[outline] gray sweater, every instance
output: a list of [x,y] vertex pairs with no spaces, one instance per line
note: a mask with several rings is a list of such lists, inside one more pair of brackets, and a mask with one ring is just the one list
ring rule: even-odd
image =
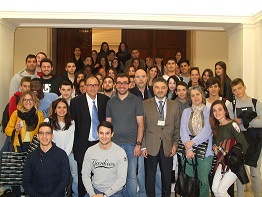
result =
[[[88,149],[85,154],[82,169],[82,180],[87,192],[90,196],[95,195],[94,188],[104,193],[108,196],[110,196],[122,189],[126,182],[127,172],[127,165],[128,167],[127,157],[125,151],[119,146],[112,142],[112,144],[110,148],[106,150],[100,149],[99,143],[89,148]],[[91,178],[91,171],[94,174]]]

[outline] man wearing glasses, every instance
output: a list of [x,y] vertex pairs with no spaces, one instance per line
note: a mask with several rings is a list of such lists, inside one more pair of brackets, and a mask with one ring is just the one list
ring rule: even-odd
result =
[[109,98],[108,96],[98,93],[100,82],[98,78],[94,76],[90,76],[85,79],[86,90],[86,94],[81,94],[71,100],[70,107],[71,117],[75,122],[75,130],[74,143],[73,147],[74,157],[77,162],[78,170],[78,189],[79,197],[84,197],[86,193],[86,190],[83,184],[81,170],[82,172],[82,165],[84,158],[85,153],[87,149],[97,143],[98,143],[97,128],[101,121],[105,120],[106,116],[106,105]]
[[123,73],[117,75],[116,81],[117,95],[109,100],[106,109],[106,120],[113,124],[114,130],[113,142],[123,148],[126,152],[128,160],[128,169],[126,187],[124,190],[124,196],[131,197],[137,196],[137,179],[136,175],[137,163],[137,159],[141,153],[141,144],[143,136],[144,129],[143,108],[141,100],[137,97],[128,91],[128,87],[130,82],[128,76]]
[[22,183],[23,187],[29,196],[65,196],[65,189],[69,182],[70,173],[69,164],[68,158],[65,151],[56,146],[52,141],[53,137],[53,133],[51,125],[46,122],[42,122],[39,126],[37,137],[40,142],[40,146],[34,151],[28,155],[24,168],[23,177]]

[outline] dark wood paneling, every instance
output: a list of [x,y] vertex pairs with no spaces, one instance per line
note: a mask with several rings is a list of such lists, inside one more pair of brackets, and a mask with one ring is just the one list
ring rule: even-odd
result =
[[81,55],[84,59],[87,55],[90,55],[92,50],[92,29],[84,29],[64,28],[60,28],[62,29],[57,29],[57,65],[56,63],[57,69],[57,75],[62,75],[65,71],[64,67],[67,60],[72,59],[75,46],[80,48],[82,53]]
[[149,55],[154,57],[157,54],[162,54],[164,58],[164,62],[167,58],[171,57],[175,57],[174,56],[177,51],[181,51],[183,56],[186,57],[186,31],[164,30],[134,30],[124,29],[126,30],[122,30],[122,40],[126,42],[128,44],[130,51],[132,48],[136,48],[140,51],[140,55],[142,59],[144,59]]

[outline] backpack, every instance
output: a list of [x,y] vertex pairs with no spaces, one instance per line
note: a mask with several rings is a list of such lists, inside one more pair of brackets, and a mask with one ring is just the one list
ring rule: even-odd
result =
[[[9,103],[8,103],[5,108],[2,115],[2,120],[1,122],[2,128],[1,132],[4,133],[5,133],[5,128],[6,128],[10,118],[8,117],[10,117],[9,114]],[[20,97],[16,95],[15,94],[16,99],[16,103],[17,105],[20,99]]]
[[[245,164],[253,167],[257,167],[257,162],[259,158],[261,150],[262,144],[262,128],[247,128],[247,131],[243,132],[245,138],[249,145],[246,155],[244,155],[245,159]],[[257,99],[252,98],[252,103],[256,113],[256,107]],[[233,100],[232,104],[233,108],[233,112],[235,115],[236,105],[236,100]]]

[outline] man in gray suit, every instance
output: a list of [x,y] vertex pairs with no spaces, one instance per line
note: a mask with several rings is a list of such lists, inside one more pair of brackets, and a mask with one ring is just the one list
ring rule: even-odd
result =
[[180,117],[179,104],[172,100],[166,98],[168,87],[166,80],[162,78],[156,78],[153,82],[153,90],[156,97],[143,101],[144,116],[144,120],[145,128],[144,137],[142,145],[142,154],[145,158],[146,186],[147,197],[155,197],[155,176],[158,163],[159,163],[160,167],[162,183],[162,197],[169,197],[171,193],[171,175],[173,164],[173,157],[176,151],[178,145],[180,125]]

